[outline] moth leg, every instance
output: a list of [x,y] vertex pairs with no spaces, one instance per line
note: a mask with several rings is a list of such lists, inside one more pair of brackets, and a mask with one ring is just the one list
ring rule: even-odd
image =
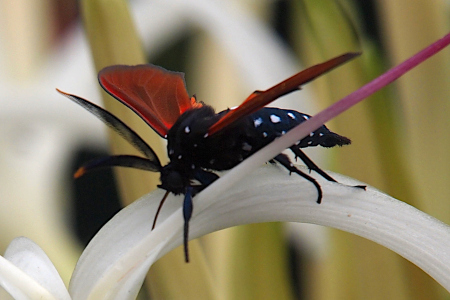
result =
[[[306,154],[297,147],[292,147],[290,148],[294,153],[295,154],[297,158],[298,157],[303,161],[310,171],[313,170],[329,181],[336,182],[338,182],[336,180],[329,175],[314,163],[310,158],[306,156]],[[355,186],[351,186],[358,188],[366,190],[366,185],[357,185]]]
[[301,176],[311,182],[316,187],[318,194],[317,203],[320,204],[322,199],[322,190],[320,184],[312,177],[306,174],[295,167],[294,165],[285,154],[280,154],[273,158],[291,172],[293,172]]
[[185,197],[183,202],[183,206],[184,228],[183,240],[184,248],[185,260],[187,264],[189,261],[188,241],[189,235],[189,222],[191,218],[193,210],[192,195],[192,187],[188,186],[186,189]]
[[337,182],[335,179],[330,176],[319,167],[302,151],[297,147],[296,148],[295,146],[290,148],[294,153],[297,157],[298,157],[303,161],[310,171],[312,170],[316,172],[329,181],[336,182]]

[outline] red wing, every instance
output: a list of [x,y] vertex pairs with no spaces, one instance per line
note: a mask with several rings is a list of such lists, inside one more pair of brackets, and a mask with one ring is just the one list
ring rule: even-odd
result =
[[238,107],[228,113],[217,122],[210,127],[208,134],[211,135],[216,133],[222,130],[234,122],[257,111],[278,98],[289,93],[300,89],[300,86],[316,78],[321,75],[361,54],[359,53],[347,53],[329,60],[323,63],[315,65],[296,74],[280,83],[265,91],[257,91],[253,93]]
[[201,106],[201,104],[196,102],[194,97],[190,98],[185,87],[184,74],[177,72],[172,72],[153,65],[139,65],[135,66],[115,65],[103,69],[99,72],[98,77],[100,84],[107,92],[130,108],[155,130],[160,135],[164,137],[182,113],[189,109]]

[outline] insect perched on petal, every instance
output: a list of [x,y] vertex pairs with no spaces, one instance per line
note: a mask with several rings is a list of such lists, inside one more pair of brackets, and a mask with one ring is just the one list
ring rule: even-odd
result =
[[[108,93],[131,109],[138,115],[162,137],[167,139],[167,150],[170,162],[163,167],[153,149],[136,133],[118,118],[102,108],[80,97],[58,91],[90,112],[119,134],[145,156],[117,155],[100,158],[86,163],[75,173],[75,177],[81,176],[86,172],[100,168],[117,166],[141,169],[160,173],[160,188],[167,190],[154,217],[154,228],[160,209],[169,193],[185,194],[183,204],[185,260],[189,262],[188,247],[189,223],[193,210],[192,197],[220,177],[212,171],[229,170],[254,153],[291,129],[309,118],[309,115],[292,110],[263,107],[279,97],[300,89],[302,85],[359,55],[358,53],[348,53],[306,69],[265,91],[255,91],[236,109],[229,109],[216,113],[213,108],[196,101],[195,97],[189,97],[185,85],[183,73],[169,71],[150,64],[133,66],[117,65],[104,68],[98,74],[100,84]],[[316,172],[329,181],[336,181],[317,166],[301,149],[319,145],[325,147],[342,146],[350,143],[350,139],[332,132],[324,125],[290,147],[294,154],[302,160],[309,169]],[[285,154],[279,154],[270,161],[279,163],[291,172],[296,173],[312,183],[317,190],[318,195],[316,201],[320,204],[322,197],[322,188],[315,179],[294,166]]]

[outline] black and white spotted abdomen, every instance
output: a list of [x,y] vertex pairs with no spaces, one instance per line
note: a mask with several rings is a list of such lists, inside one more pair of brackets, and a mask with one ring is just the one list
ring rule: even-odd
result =
[[[310,118],[309,115],[292,110],[266,107],[249,116],[252,120],[254,129],[259,135],[262,143],[265,145],[272,141],[276,138],[284,134],[291,129]],[[324,125],[319,128],[298,142],[296,145],[300,148],[310,147],[319,145],[325,147],[332,147],[337,145],[342,146],[350,143],[349,139],[343,136],[337,134],[331,131]]]
[[[169,130],[167,137],[168,143],[167,149],[171,164],[178,169],[183,169],[186,174],[196,172],[197,168],[220,171],[230,169],[254,153],[307,119],[311,116],[296,111],[276,108],[264,108],[238,121],[220,134],[209,136],[207,132],[209,127],[230,110],[223,111],[215,114],[211,107],[204,106],[200,108],[186,111]],[[341,146],[350,143],[349,139],[332,132],[324,125],[292,146],[298,148],[310,147],[319,145],[325,147]]]
[[[234,126],[219,135],[204,139],[205,145],[200,147],[200,142],[194,152],[197,156],[195,160],[202,161],[201,167],[214,170],[227,170],[233,167],[257,151],[284,134],[294,127],[308,119],[311,116],[296,111],[277,108],[269,108],[263,108],[240,121]],[[350,143],[349,139],[333,132],[323,125],[309,135],[298,142],[292,147],[301,148],[310,147],[319,145],[325,147],[341,146]],[[218,116],[227,112],[223,111],[218,114]]]

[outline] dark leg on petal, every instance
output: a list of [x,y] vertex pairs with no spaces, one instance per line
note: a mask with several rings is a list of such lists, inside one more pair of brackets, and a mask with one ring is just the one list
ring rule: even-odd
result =
[[185,262],[189,262],[188,242],[189,234],[189,222],[192,215],[193,208],[192,197],[192,187],[187,187],[185,196],[183,204],[184,229],[183,242],[184,242]]
[[[330,176],[313,162],[309,157],[307,157],[305,153],[298,148],[294,147],[289,148],[294,152],[294,154],[302,160],[308,168],[310,170],[312,170],[316,172],[329,181],[336,182],[337,182],[335,179]],[[353,187],[360,188],[365,190],[367,186],[363,185],[357,185],[355,186],[351,186]]]
[[310,158],[306,156],[306,154],[297,147],[296,148],[295,146],[290,148],[294,153],[295,154],[297,158],[298,157],[303,161],[310,171],[312,170],[316,172],[329,181],[336,182],[337,182],[335,179],[330,176],[314,163]]
[[280,154],[273,158],[291,172],[293,172],[301,176],[306,179],[312,183],[313,183],[317,190],[318,194],[317,203],[320,204],[322,199],[322,191],[321,187],[317,181],[312,177],[306,174],[295,167],[286,155],[282,154]]

